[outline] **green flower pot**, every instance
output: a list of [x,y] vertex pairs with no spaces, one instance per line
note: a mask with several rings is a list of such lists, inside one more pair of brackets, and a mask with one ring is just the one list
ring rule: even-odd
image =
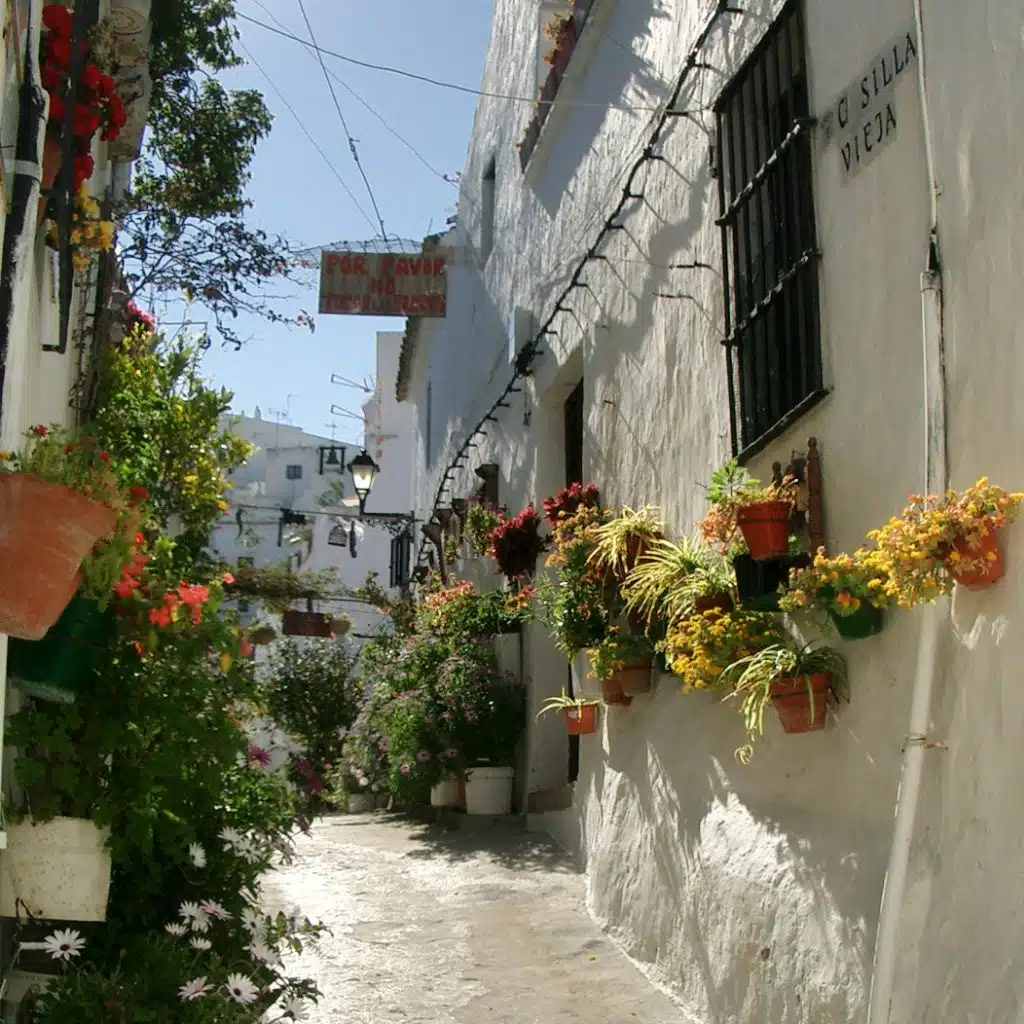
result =
[[881,632],[884,625],[884,611],[866,603],[862,603],[858,609],[849,615],[841,615],[829,608],[829,614],[840,636],[849,640],[862,639]]
[[40,641],[10,640],[8,674],[13,685],[25,694],[42,699],[71,704],[77,696],[91,681],[102,654],[108,643],[114,628],[113,614],[108,610],[101,612],[95,601],[76,594],[56,622]]

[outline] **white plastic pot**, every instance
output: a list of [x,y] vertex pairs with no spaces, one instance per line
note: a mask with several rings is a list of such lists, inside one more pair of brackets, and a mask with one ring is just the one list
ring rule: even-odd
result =
[[493,767],[489,768],[474,768],[468,774],[466,785],[466,810],[469,815],[507,815],[511,813],[512,790],[514,775],[514,769],[510,767]]
[[106,918],[111,871],[111,858],[105,844],[109,833],[88,819],[58,817],[49,822],[37,824],[26,821],[8,826],[8,847],[0,856],[0,917],[34,917],[56,920],[103,922]]
[[431,789],[430,806],[443,808],[452,807],[457,807],[459,803],[458,781],[452,777],[441,781]]
[[376,806],[376,795],[370,791],[348,794],[348,809],[349,813],[366,813],[375,810]]

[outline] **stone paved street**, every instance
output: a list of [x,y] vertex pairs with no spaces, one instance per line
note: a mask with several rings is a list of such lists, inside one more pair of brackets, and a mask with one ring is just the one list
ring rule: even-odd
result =
[[504,824],[474,831],[451,831],[390,815],[334,817],[318,823],[311,837],[300,837],[296,861],[267,879],[267,895],[287,909],[297,904],[304,913],[327,924],[333,933],[294,961],[303,974],[316,977],[325,997],[310,1018],[315,1024],[562,1024],[583,1020],[590,1024],[684,1024],[685,1016],[646,980],[590,920],[583,905],[583,885],[565,854],[548,841]]

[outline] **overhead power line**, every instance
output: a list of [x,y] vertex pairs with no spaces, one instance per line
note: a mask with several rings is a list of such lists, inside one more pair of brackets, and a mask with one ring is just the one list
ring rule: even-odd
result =
[[244,45],[240,43],[240,48],[247,58],[262,74],[278,97],[293,117],[301,130],[314,147],[357,209],[374,231],[377,227],[372,218],[363,207],[336,167],[335,162],[329,157],[309,130],[299,115],[275,83],[268,73]]
[[[391,66],[365,61],[322,47],[282,29],[241,13],[236,13],[238,18],[285,38],[289,39],[317,52],[321,56],[331,57],[356,66],[391,74],[462,93],[481,97],[533,104],[538,100],[535,96],[522,96],[477,89],[419,74]],[[610,102],[604,103],[565,101],[558,101],[564,106],[573,108],[610,109],[638,112],[656,112],[662,110],[662,105],[646,106]]]
[[374,193],[359,156],[356,144],[350,132],[320,48],[317,44],[314,31],[305,8],[304,0],[298,0],[298,4],[310,38],[310,42],[315,52],[349,145],[352,156],[363,180],[381,231],[381,237],[386,240],[387,235],[382,216]]

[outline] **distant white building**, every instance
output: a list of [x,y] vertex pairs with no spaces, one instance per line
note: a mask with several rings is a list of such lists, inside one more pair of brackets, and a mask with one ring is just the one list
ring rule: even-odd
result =
[[[288,566],[292,571],[314,573],[333,568],[344,586],[356,589],[372,571],[386,589],[400,584],[409,543],[394,535],[401,523],[387,530],[383,521],[373,522],[374,513],[410,514],[413,410],[394,401],[394,390],[402,333],[382,332],[377,339],[378,390],[363,406],[366,424],[365,447],[381,467],[367,503],[368,522],[361,522],[347,465],[359,452],[358,447],[305,431],[296,426],[262,418],[258,407],[252,415],[233,419],[233,431],[256,446],[256,451],[231,477],[230,507],[216,526],[210,540],[211,550],[227,563],[259,567]],[[374,608],[349,601],[314,606],[314,610],[346,614],[352,621],[351,637],[357,641],[376,632],[385,620]],[[256,613],[243,607],[243,615]]]

